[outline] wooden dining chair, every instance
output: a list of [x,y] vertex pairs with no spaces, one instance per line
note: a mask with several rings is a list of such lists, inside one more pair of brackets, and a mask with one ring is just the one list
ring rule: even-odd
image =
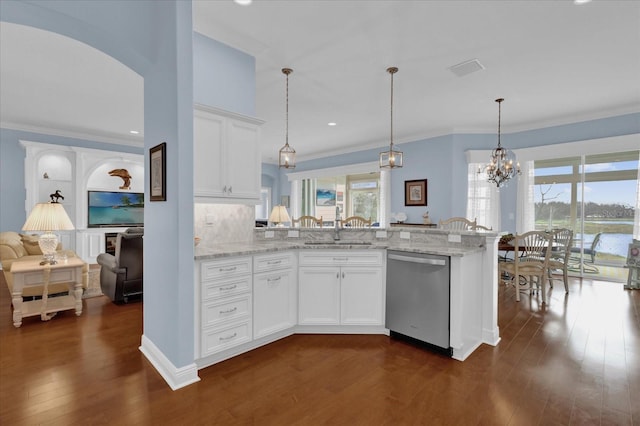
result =
[[319,219],[313,216],[306,215],[302,215],[297,219],[292,219],[292,227],[311,228],[323,228],[323,222],[322,215]]
[[342,226],[345,227],[360,228],[371,227],[372,222],[371,218],[367,219],[363,217],[359,216],[352,216],[345,218],[342,222]]
[[473,230],[477,230],[492,231],[492,227],[488,227],[481,225],[477,225],[477,223],[473,229]]
[[477,225],[476,220],[471,221],[463,217],[453,217],[448,219],[439,221],[439,228],[443,229],[454,230],[474,230]]
[[561,270],[563,274],[563,280],[566,294],[568,291],[568,267],[571,254],[571,249],[573,241],[573,231],[569,229],[563,228],[552,231],[552,249],[548,264],[548,278],[550,287],[553,288],[553,281],[552,272],[555,270]]
[[542,302],[546,304],[546,292],[545,277],[551,252],[551,235],[542,231],[531,231],[523,234],[516,234],[513,239],[514,249],[514,258],[512,262],[499,262],[500,277],[505,284],[510,284],[514,286],[516,290],[516,301],[520,302],[520,291],[527,291],[531,293],[537,289],[540,289],[542,293]]

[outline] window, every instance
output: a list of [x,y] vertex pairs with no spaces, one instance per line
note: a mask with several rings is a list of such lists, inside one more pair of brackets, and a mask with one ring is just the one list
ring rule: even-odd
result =
[[378,162],[371,162],[316,170],[288,173],[287,177],[291,183],[291,208],[290,212],[293,217],[298,217],[302,215],[322,216],[325,225],[330,226],[334,224],[337,210],[342,218],[355,215],[371,218],[373,223],[378,223],[385,227],[385,218],[389,217],[389,170],[380,170]]
[[255,219],[258,220],[264,221],[268,220],[268,218],[271,208],[271,188],[267,187],[262,187],[260,191],[260,204],[256,205],[255,210]]
[[[564,227],[574,230],[574,237],[578,245],[588,250],[597,250],[598,255],[592,259],[600,264],[623,265],[626,259],[628,245],[632,240],[634,225],[635,207],[637,203],[638,151],[628,151],[535,161],[534,199],[535,219],[535,228],[540,230]],[[592,243],[599,246],[591,248]]]
[[371,218],[373,222],[377,222],[380,215],[379,211],[380,201],[380,172],[362,175],[345,175],[330,177],[303,179],[299,196],[302,201],[301,206],[301,215],[309,215],[322,218],[329,225],[335,221],[337,212],[341,217],[359,216]]

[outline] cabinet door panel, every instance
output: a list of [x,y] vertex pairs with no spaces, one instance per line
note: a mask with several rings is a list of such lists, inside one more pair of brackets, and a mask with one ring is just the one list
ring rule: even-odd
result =
[[358,268],[342,267],[341,272],[341,323],[352,325],[379,325],[383,324],[384,300],[384,290],[383,285],[382,272],[380,268]]
[[259,129],[254,125],[234,120],[229,120],[227,128],[228,135],[227,152],[227,159],[229,166],[227,171],[228,196],[236,198],[242,198],[259,199],[261,167],[260,149],[258,145],[259,135]]
[[274,273],[263,273],[254,276],[254,338],[262,337],[278,331],[293,327],[296,321],[296,286],[295,273],[291,270],[285,270]]
[[340,320],[340,313],[339,309],[340,303],[340,283],[339,278],[340,272],[340,268],[326,267],[321,268],[307,267],[299,268],[299,324],[304,325],[328,325],[339,324]]
[[205,114],[197,110],[194,113],[194,196],[219,197],[224,195],[223,188],[225,186],[224,177],[225,170],[224,169],[225,164],[223,146],[225,127],[224,118],[209,114]]

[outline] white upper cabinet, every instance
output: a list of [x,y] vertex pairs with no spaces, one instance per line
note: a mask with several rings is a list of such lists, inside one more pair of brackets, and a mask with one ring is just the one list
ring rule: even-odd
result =
[[263,122],[256,119],[197,104],[194,110],[194,196],[202,201],[259,203],[260,199],[261,158],[260,149],[260,126]]

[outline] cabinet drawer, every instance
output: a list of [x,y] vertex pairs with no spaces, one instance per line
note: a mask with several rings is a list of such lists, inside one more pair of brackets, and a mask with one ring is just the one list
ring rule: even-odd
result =
[[346,265],[350,266],[357,265],[361,265],[382,266],[384,257],[381,250],[315,250],[313,251],[305,250],[300,252],[299,257],[300,266],[339,266]]
[[251,320],[247,319],[233,324],[204,331],[201,336],[201,356],[204,357],[223,350],[251,341],[252,339]]
[[202,326],[203,328],[217,325],[224,322],[251,316],[252,307],[250,294],[246,294],[246,295],[214,302],[204,304],[202,310]]
[[223,297],[232,296],[252,291],[252,275],[246,275],[235,278],[225,280],[221,282],[219,281],[210,281],[202,283],[202,300],[207,301],[213,299],[219,299]]
[[253,262],[254,273],[270,271],[279,269],[290,268],[295,265],[295,255],[291,252],[281,252],[273,254],[261,255],[254,256],[254,264]]
[[235,276],[243,274],[252,274],[252,261],[251,257],[239,257],[237,258],[228,258],[223,260],[209,261],[203,262],[201,266],[201,280],[205,281],[209,280]]

